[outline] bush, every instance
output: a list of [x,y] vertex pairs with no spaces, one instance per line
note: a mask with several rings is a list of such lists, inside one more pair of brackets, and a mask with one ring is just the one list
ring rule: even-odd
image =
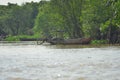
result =
[[5,38],[5,41],[19,41],[20,40],[18,36],[9,36]]
[[92,39],[91,44],[107,44],[109,42],[106,40],[93,40]]

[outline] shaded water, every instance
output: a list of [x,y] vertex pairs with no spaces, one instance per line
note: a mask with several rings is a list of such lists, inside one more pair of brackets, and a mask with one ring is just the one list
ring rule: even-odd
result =
[[8,44],[0,44],[0,80],[120,80],[120,47],[114,47],[94,48],[73,48],[76,46],[71,46],[70,49],[65,47],[66,46],[59,46],[59,50],[55,45],[54,47],[43,45],[23,45],[10,43]]

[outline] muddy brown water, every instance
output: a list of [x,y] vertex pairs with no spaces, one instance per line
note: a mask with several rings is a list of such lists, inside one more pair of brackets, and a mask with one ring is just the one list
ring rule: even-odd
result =
[[47,44],[43,45],[37,45],[35,44],[29,45],[25,43],[23,44],[19,43],[0,43],[0,80],[120,80],[120,47],[118,46],[112,46],[96,48],[78,48],[79,46],[77,45],[77,49],[75,45],[74,46],[70,45],[66,47],[67,46],[51,46]]

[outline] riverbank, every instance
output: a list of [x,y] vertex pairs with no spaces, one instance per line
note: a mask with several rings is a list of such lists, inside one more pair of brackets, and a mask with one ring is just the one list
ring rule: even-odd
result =
[[53,45],[50,47],[55,48],[62,49],[66,49],[77,48],[75,49],[84,48],[99,48],[112,47],[119,47],[120,49],[120,45],[118,44],[113,44],[115,45],[111,44],[90,44],[86,45]]
[[[60,48],[60,49],[64,48],[62,49],[67,48],[65,49],[74,48],[95,48],[108,47],[113,47],[111,46],[115,47],[114,46],[120,47],[120,44],[94,44],[80,45],[52,45],[48,43],[38,44],[38,42],[36,41],[0,41],[0,46],[16,46],[17,45],[18,46],[25,45],[23,46],[28,45],[41,46],[46,46],[50,48]],[[41,43],[40,41],[39,43]]]

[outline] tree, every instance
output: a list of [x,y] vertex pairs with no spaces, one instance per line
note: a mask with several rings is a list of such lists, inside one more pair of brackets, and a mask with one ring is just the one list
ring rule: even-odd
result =
[[107,37],[109,41],[109,43],[115,43],[120,42],[120,26],[119,28],[120,24],[120,21],[119,23],[120,19],[120,1],[118,0],[108,0],[107,3],[107,7],[109,7],[110,8],[112,12],[110,13],[112,14],[109,19],[108,31],[107,35],[109,36]]
[[101,24],[104,24],[108,19],[109,21],[110,14],[111,16],[110,9],[111,8],[107,8],[106,5],[106,0],[86,0],[86,3],[85,8],[83,12],[84,15],[83,16],[84,25],[86,26],[86,24],[89,28],[88,27],[89,32],[88,32],[93,39],[97,39],[100,40],[102,36],[101,28]]
[[0,22],[1,26],[0,27],[4,28],[3,29],[2,31],[3,31],[9,35],[31,35],[32,33],[32,29],[34,25],[34,21],[38,13],[38,9],[39,3],[38,3],[30,2],[32,3],[28,3],[21,5],[23,6],[20,6],[16,4],[8,3],[8,5],[6,6],[0,6],[0,14],[1,12],[0,17]]
[[84,0],[51,0],[51,4],[52,8],[58,12],[63,18],[65,22],[65,26],[64,26],[66,31],[69,35],[69,37],[74,38],[78,38],[83,36],[82,28],[82,24],[81,17],[82,13],[80,12],[82,12],[82,8]]
[[34,28],[35,32],[39,33],[40,35],[45,37],[50,38],[55,36],[55,32],[58,30],[60,30],[64,28],[60,26],[63,26],[62,22],[63,24],[63,19],[62,18],[58,13],[54,12],[54,11],[51,7],[50,3],[45,1],[41,1],[41,5],[39,9],[39,13],[36,19],[35,23],[35,27]]

